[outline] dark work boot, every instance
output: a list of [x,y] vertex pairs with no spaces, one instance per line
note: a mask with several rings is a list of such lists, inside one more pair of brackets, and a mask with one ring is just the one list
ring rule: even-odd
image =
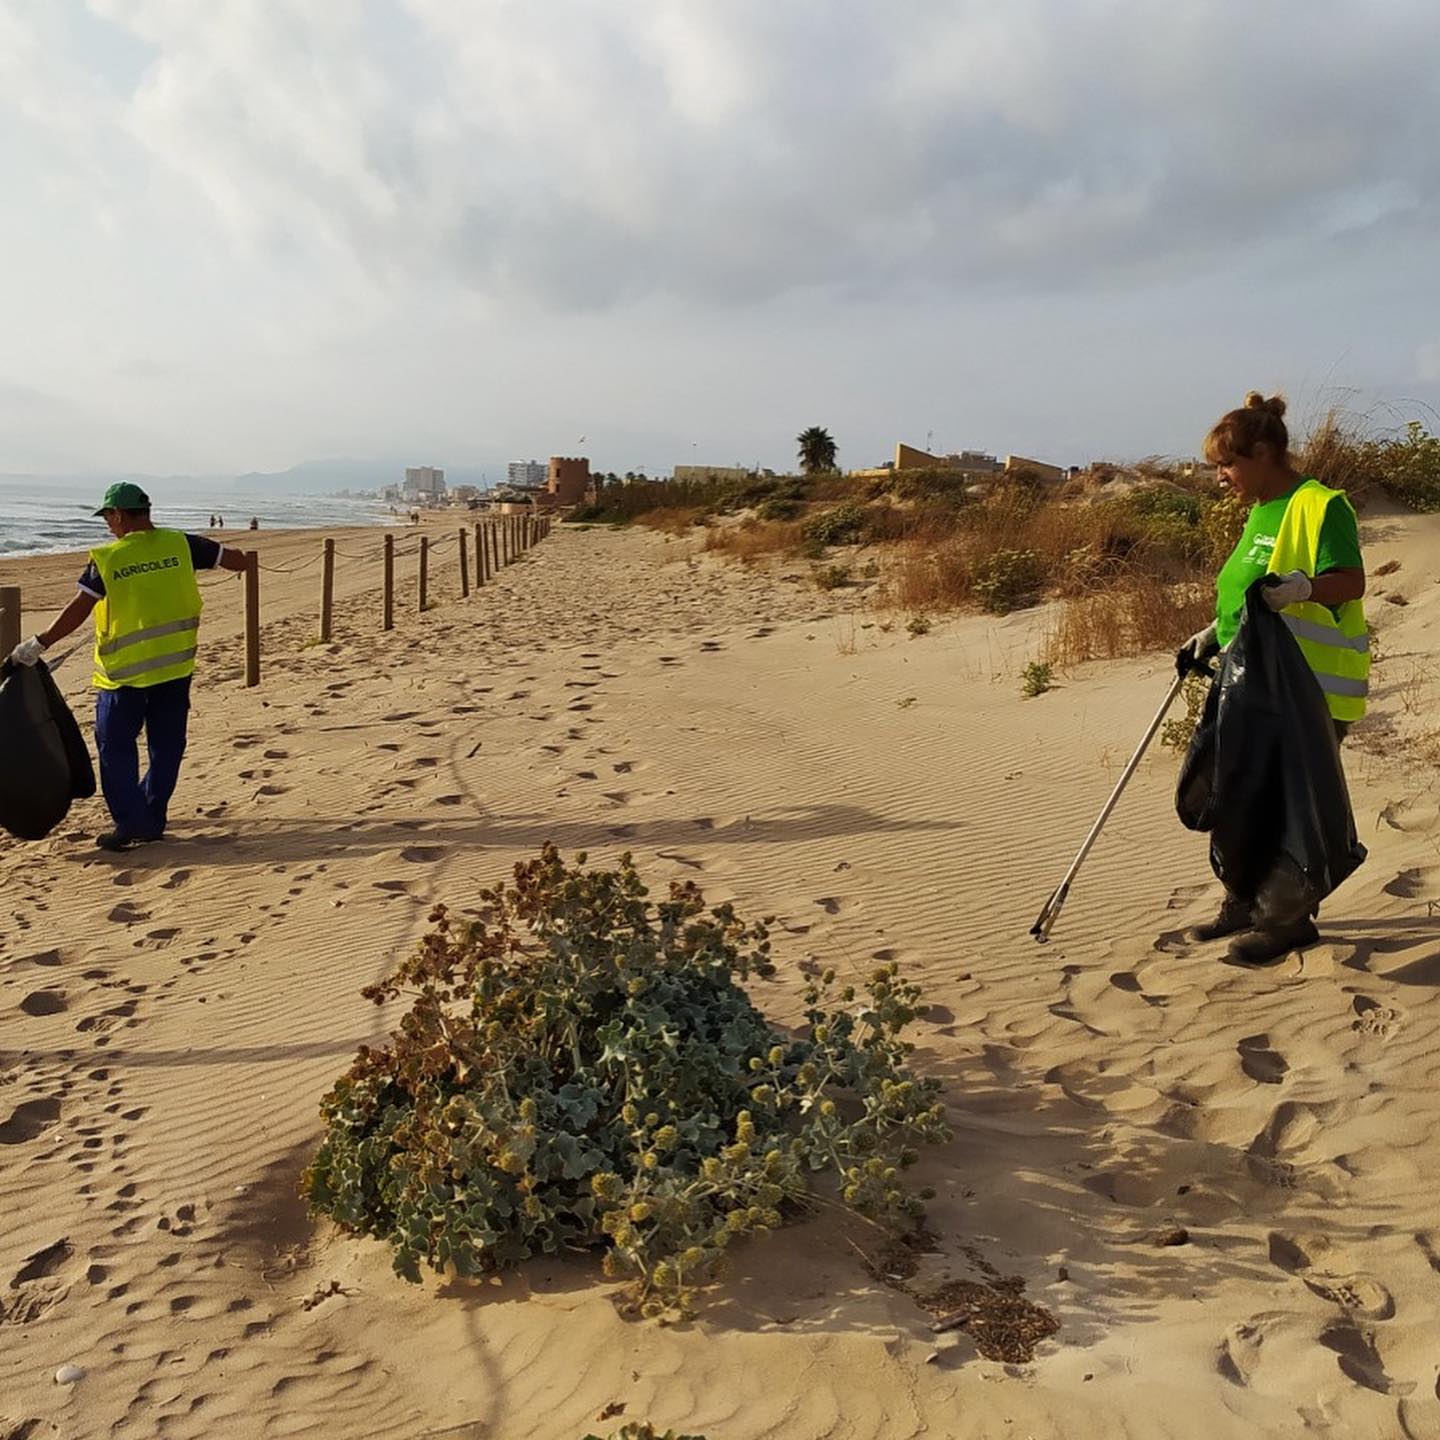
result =
[[1285,925],[1257,929],[1231,943],[1227,952],[1227,959],[1234,964],[1250,966],[1265,966],[1281,960],[1292,951],[1306,948],[1319,940],[1319,932],[1313,921],[1308,916]]
[[1212,921],[1192,927],[1185,932],[1186,938],[1194,942],[1206,942],[1232,935],[1251,929],[1254,923],[1249,903],[1227,892],[1218,913]]

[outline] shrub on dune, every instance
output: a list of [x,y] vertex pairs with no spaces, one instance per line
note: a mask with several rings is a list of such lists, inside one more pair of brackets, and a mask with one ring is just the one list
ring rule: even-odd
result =
[[631,1281],[631,1298],[646,1314],[689,1310],[697,1289],[718,1278],[731,1245],[784,1224],[813,1203],[823,1182],[843,1205],[905,1232],[918,1222],[921,1201],[900,1179],[918,1144],[946,1137],[936,1082],[913,1076],[903,1030],[917,1013],[918,991],[887,964],[856,986],[841,985],[830,971],[807,984],[803,1030],[782,1033],[758,1010],[741,982],[773,973],[764,924],[744,924],[728,904],[708,908],[694,883],[672,884],[668,899],[652,903],[627,855],[611,870],[568,867],[548,844],[538,858],[515,867],[514,884],[482,892],[475,920],[455,921],[442,907],[418,950],[391,977],[364,992],[379,1003],[410,995],[413,1003],[386,1047],[365,1048],[321,1103],[326,1134],[301,1183],[312,1208],[353,1231],[389,1240],[398,1273],[417,1280],[422,1265],[469,1274],[509,1266],[538,1254],[602,1248],[607,1275]]

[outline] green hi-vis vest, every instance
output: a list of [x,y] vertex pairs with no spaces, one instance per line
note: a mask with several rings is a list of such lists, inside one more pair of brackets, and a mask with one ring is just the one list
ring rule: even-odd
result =
[[[1353,600],[1338,607],[1338,616],[1330,607],[1311,601],[1290,605],[1280,613],[1317,678],[1333,719],[1353,723],[1365,714],[1370,662],[1368,628],[1361,601]],[[1271,573],[1284,574],[1297,569],[1314,577],[1321,530],[1329,502],[1339,493],[1310,478],[1298,487],[1287,504],[1268,567]]]
[[139,530],[90,552],[106,592],[94,609],[95,641],[93,682],[98,688],[147,687],[193,674],[202,601],[185,534],[172,530]]

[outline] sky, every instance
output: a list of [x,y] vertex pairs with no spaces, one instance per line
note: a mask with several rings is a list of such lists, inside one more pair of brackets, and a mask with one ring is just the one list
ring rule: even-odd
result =
[[1334,404],[1381,426],[1440,409],[1440,82],[1440,5],[1434,0],[532,0],[0,0],[0,472],[243,473],[337,455],[478,467],[553,454],[587,454],[598,469],[663,471],[678,463],[792,466],[799,430],[824,425],[846,467],[879,464],[897,442],[1021,454],[1055,463],[1195,453],[1212,421],[1253,387],[1288,394],[1297,426]]

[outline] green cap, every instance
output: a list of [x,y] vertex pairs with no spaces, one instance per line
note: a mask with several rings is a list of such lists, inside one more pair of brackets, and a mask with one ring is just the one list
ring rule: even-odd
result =
[[93,513],[98,517],[109,510],[135,511],[148,510],[151,506],[150,498],[139,486],[131,482],[116,482],[106,490],[100,508]]

